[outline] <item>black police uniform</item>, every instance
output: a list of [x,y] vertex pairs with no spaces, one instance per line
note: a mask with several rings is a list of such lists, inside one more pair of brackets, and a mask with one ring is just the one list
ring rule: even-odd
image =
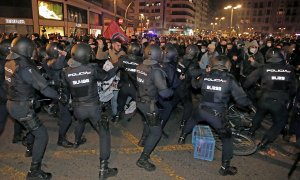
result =
[[58,93],[53,89],[49,87],[47,81],[42,77],[33,61],[30,58],[34,48],[33,42],[26,38],[15,38],[12,43],[12,53],[9,55],[5,65],[5,82],[7,93],[7,108],[10,115],[11,116],[22,124],[34,137],[34,142],[32,152],[32,161],[30,171],[27,175],[27,179],[33,179],[37,178],[42,179],[50,179],[52,175],[41,170],[41,163],[48,141],[48,135],[46,127],[41,123],[34,110],[33,107],[35,99],[35,90],[39,91],[45,96],[56,99],[60,99]]
[[182,128],[186,122],[190,117],[192,113],[193,106],[192,101],[192,93],[191,80],[193,76],[192,71],[193,73],[195,69],[199,69],[198,59],[197,59],[199,51],[198,47],[195,45],[191,45],[187,47],[186,53],[183,58],[179,61],[177,67],[177,71],[179,75],[184,76],[184,79],[182,79],[180,85],[174,90],[173,107],[174,107],[180,102],[182,102],[183,106],[183,114],[180,127]]
[[134,54],[129,54],[126,56],[121,56],[118,60],[123,64],[124,70],[121,71],[119,85],[118,83],[119,89],[118,98],[117,103],[118,101],[118,112],[117,116],[120,116],[121,113],[124,109],[125,104],[126,106],[127,98],[130,97],[136,101],[137,89],[137,82],[136,67],[142,63],[143,59],[140,57]]
[[[213,69],[210,73],[202,75],[198,80],[194,79],[192,82],[194,88],[199,89],[200,87],[203,97],[201,102],[199,105],[194,111],[191,117],[186,124],[183,129],[181,136],[179,140],[179,144],[183,144],[187,134],[191,132],[195,125],[196,125],[201,121],[205,121],[209,123],[216,131],[219,135],[221,139],[223,145],[222,152],[222,166],[224,169],[229,168],[230,162],[233,155],[232,138],[231,129],[226,126],[227,122],[225,117],[225,113],[231,97],[241,106],[247,106],[252,105],[250,101],[243,90],[238,84],[235,79],[234,76],[225,70],[211,68]],[[219,172],[223,175],[227,175],[227,173]]]
[[75,147],[77,147],[85,141],[82,137],[85,125],[84,120],[89,120],[99,133],[100,147],[100,169],[99,178],[105,178],[109,176],[113,176],[117,174],[117,169],[112,168],[108,168],[108,160],[110,156],[111,149],[111,145],[109,125],[108,119],[101,119],[101,114],[100,105],[97,87],[97,81],[103,81],[108,80],[116,74],[116,67],[111,70],[107,72],[99,68],[97,64],[89,64],[88,62],[90,59],[90,53],[92,50],[89,45],[83,43],[73,46],[71,53],[72,57],[68,62],[69,67],[65,68],[63,72],[63,81],[65,85],[69,89],[72,96],[72,104],[74,112],[74,115],[78,121],[79,124],[75,127]]
[[160,96],[163,98],[168,98],[172,96],[173,92],[171,89],[168,89],[165,75],[158,63],[161,57],[162,52],[159,46],[155,45],[150,45],[145,49],[144,56],[146,58],[141,65],[137,66],[138,97],[137,100],[137,107],[141,114],[144,120],[144,127],[143,134],[141,140],[144,139],[144,149],[139,159],[136,164],[140,167],[146,169],[147,171],[151,171],[155,170],[155,165],[154,165],[148,161],[150,155],[152,151],[153,151],[161,136],[161,124],[160,119],[158,115],[158,109],[156,105],[157,97]]
[[[288,112],[287,105],[290,99],[296,92],[296,82],[294,70],[292,66],[284,64],[283,57],[280,62],[267,64],[259,68],[250,74],[244,84],[244,88],[249,88],[255,84],[259,80],[261,80],[261,91],[257,105],[257,111],[254,117],[252,124],[251,133],[254,134],[257,129],[258,129],[266,114],[270,113],[272,117],[273,123],[272,127],[267,131],[258,147],[264,149],[268,144],[276,139],[280,132],[284,127],[288,119]],[[268,50],[271,51],[272,49]]]
[[[61,85],[61,75],[63,68],[67,66],[67,60],[66,62],[65,56],[60,56],[58,50],[59,52],[59,45],[56,41],[52,43],[48,44],[46,48],[46,52],[49,57],[50,58],[46,60],[43,65],[49,78],[53,83],[53,86],[55,90],[59,91],[63,91],[63,87]],[[66,138],[66,134],[72,122],[72,118],[71,114],[69,110],[68,104],[63,105],[62,103],[58,102],[59,110],[59,118],[61,119],[59,125],[59,133],[58,138],[57,145],[67,148],[73,147],[73,143],[69,142]],[[67,94],[67,91],[63,93]]]

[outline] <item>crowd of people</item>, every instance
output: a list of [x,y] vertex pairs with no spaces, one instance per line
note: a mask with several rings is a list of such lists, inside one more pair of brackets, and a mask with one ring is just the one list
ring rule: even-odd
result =
[[[273,124],[266,132],[257,146],[259,151],[267,149],[269,144],[275,141],[285,127],[289,127],[285,136],[288,141],[294,134],[297,139],[295,144],[300,148],[300,95],[297,84],[299,80],[300,64],[300,39],[293,38],[253,37],[234,37],[188,36],[131,36],[129,42],[124,42],[117,38],[113,39],[106,39],[100,35],[96,37],[92,36],[69,37],[53,36],[47,38],[36,33],[24,36],[16,34],[9,34],[1,33],[0,38],[0,135],[4,130],[6,120],[8,116],[15,120],[14,127],[13,144],[22,141],[26,148],[25,157],[32,157],[31,166],[26,179],[51,179],[52,174],[41,170],[41,164],[48,141],[47,129],[39,119],[37,115],[40,105],[51,115],[51,107],[56,106],[59,120],[58,137],[57,145],[66,148],[77,148],[87,141],[83,135],[87,118],[99,136],[100,162],[99,178],[104,179],[117,175],[119,169],[107,167],[111,149],[110,130],[109,125],[110,121],[116,123],[124,119],[125,111],[133,105],[142,116],[143,128],[138,146],[145,147],[135,165],[148,171],[153,171],[157,168],[150,160],[150,156],[162,136],[168,139],[168,134],[164,129],[173,111],[181,103],[183,107],[180,125],[181,133],[177,144],[184,144],[188,134],[192,131],[193,127],[201,121],[206,121],[214,128],[219,135],[223,143],[221,167],[219,171],[220,175],[233,175],[237,174],[237,168],[230,165],[233,150],[231,129],[227,126],[226,111],[230,103],[234,102],[246,109],[257,109],[248,135],[254,138],[256,132],[267,114],[271,114]],[[71,142],[65,137],[72,123],[72,117],[76,118],[75,133],[75,142]],[[110,103],[111,111],[110,117],[103,116],[101,105]],[[39,104],[38,99],[52,98],[51,104]],[[193,96],[199,92],[201,97],[197,105],[193,104]]]

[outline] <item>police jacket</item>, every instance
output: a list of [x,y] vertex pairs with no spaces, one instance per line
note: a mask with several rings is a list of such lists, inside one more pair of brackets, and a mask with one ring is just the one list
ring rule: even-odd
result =
[[184,75],[185,78],[182,81],[181,79],[181,83],[179,87],[184,92],[188,92],[188,91],[191,87],[191,80],[194,76],[193,73],[195,69],[199,69],[199,65],[197,59],[198,58],[191,59],[187,56],[185,55],[182,60],[182,62],[179,61],[178,63],[177,70],[179,74],[180,75]]
[[103,81],[108,80],[116,74],[117,68],[114,68],[107,72],[102,69],[96,64],[92,63],[85,65],[72,59],[71,58],[68,62],[69,67],[65,68],[62,74],[63,78],[63,82],[64,86],[68,87],[72,96],[73,106],[78,106],[82,105],[91,106],[99,104],[99,99],[97,87],[97,81]]
[[143,63],[138,66],[137,67],[137,73],[138,93],[138,97],[140,98],[148,101],[153,100],[157,100],[158,96],[162,97],[163,99],[171,97],[173,95],[173,91],[169,88],[167,87],[166,76],[166,75],[159,65],[157,61],[148,60],[144,60]]
[[176,68],[177,68],[177,64],[174,62],[165,62],[163,65],[163,69],[166,74],[168,86],[169,87],[173,89],[175,89],[180,86],[181,82],[181,80],[179,78],[180,75]]
[[230,100],[230,97],[233,97],[236,102],[240,105],[245,107],[251,105],[251,103],[247,96],[243,90],[238,84],[235,79],[233,75],[228,72],[221,70],[213,69],[210,73],[204,74],[197,80],[194,79],[192,82],[193,87],[197,89],[201,88],[201,92],[203,96],[201,103],[202,104],[210,107],[219,111],[224,111],[227,107]]
[[259,98],[271,98],[280,100],[284,101],[288,101],[296,92],[296,80],[295,76],[294,69],[291,65],[286,65],[282,62],[283,63],[273,63],[267,64],[259,68],[251,73],[248,77],[246,81],[243,86],[247,89],[251,86],[255,85],[257,81],[261,80],[261,87],[262,93]]
[[22,56],[20,56],[15,59],[7,59],[5,66],[5,82],[7,94],[7,99],[13,101],[26,101],[30,100],[35,99],[35,90],[39,91],[44,95],[51,98],[58,99],[59,96],[55,90],[49,87],[47,82],[41,74],[33,61]]
[[125,68],[121,71],[119,85],[120,86],[127,84],[131,84],[136,87],[137,87],[137,83],[136,79],[137,79],[136,71],[136,67],[142,63],[143,61],[141,57],[131,54],[123,56],[122,55],[119,59],[123,65],[123,68]]

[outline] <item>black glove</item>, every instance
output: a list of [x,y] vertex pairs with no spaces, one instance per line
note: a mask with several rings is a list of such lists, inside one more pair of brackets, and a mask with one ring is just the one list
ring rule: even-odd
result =
[[256,109],[255,106],[251,105],[249,105],[250,112],[251,111],[254,113],[256,113]]
[[62,103],[62,105],[66,106],[68,104],[69,100],[67,95],[63,93],[60,93],[59,96],[58,100],[60,100],[58,101]]

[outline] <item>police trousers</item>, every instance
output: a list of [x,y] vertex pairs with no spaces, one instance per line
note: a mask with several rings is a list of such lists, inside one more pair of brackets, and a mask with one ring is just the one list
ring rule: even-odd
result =
[[196,108],[195,108],[190,119],[188,120],[183,129],[183,133],[187,134],[191,133],[195,125],[197,125],[199,122],[204,121],[208,123],[215,129],[219,136],[222,142],[223,147],[222,150],[222,161],[227,161],[231,159],[232,159],[233,153],[233,143],[231,131],[230,129],[226,127],[227,122],[224,116],[220,116],[220,114],[217,114],[213,113],[213,109],[205,108],[201,105],[200,105]]
[[99,130],[99,138],[100,158],[102,160],[108,160],[110,156],[111,150],[111,139],[110,132],[107,119],[103,119],[107,125],[106,128],[103,124],[101,117],[101,110],[99,105],[92,105],[90,106],[74,106],[74,115],[78,121],[78,123],[75,128],[75,141],[77,141],[81,139],[83,132],[85,128],[85,120],[89,120],[95,128]]
[[271,115],[273,123],[270,129],[268,129],[263,138],[263,140],[266,140],[271,142],[275,140],[285,126],[288,119],[288,111],[286,103],[282,101],[270,98],[261,98],[258,102],[258,107],[252,123],[252,130],[255,131],[260,127],[261,123],[264,119],[264,118],[269,112]]

